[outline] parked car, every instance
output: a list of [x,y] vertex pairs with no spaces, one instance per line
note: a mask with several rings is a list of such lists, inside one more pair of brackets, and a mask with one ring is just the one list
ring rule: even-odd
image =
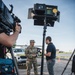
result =
[[[18,64],[22,63],[26,63],[27,58],[26,58],[25,54],[25,50],[21,48],[15,48],[11,49],[13,50],[14,57],[15,57]],[[11,54],[9,53],[7,53],[7,57],[10,58],[11,58]]]

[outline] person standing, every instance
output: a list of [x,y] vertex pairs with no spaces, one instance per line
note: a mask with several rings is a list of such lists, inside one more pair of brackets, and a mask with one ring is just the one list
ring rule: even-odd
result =
[[32,63],[33,64],[34,70],[34,74],[37,75],[38,75],[37,68],[37,58],[36,60],[37,54],[37,48],[35,47],[34,46],[35,41],[34,40],[30,40],[30,47],[29,45],[25,51],[25,52],[27,59],[26,66],[27,64],[27,75],[30,75],[30,71],[32,67]]
[[56,55],[56,49],[53,43],[51,42],[52,40],[50,36],[46,37],[46,44],[48,45],[46,50],[46,54],[44,54],[46,57],[47,62],[47,66],[49,74],[50,75],[54,75],[54,67]]

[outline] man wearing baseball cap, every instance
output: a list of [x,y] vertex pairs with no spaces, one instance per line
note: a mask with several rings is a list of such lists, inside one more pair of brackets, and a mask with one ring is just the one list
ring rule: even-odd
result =
[[27,59],[26,66],[27,64],[27,75],[30,75],[30,71],[33,63],[34,70],[34,74],[37,75],[38,75],[37,68],[37,61],[36,56],[37,58],[37,52],[38,52],[36,47],[34,46],[35,42],[34,40],[30,40],[30,44],[25,51],[25,52]]

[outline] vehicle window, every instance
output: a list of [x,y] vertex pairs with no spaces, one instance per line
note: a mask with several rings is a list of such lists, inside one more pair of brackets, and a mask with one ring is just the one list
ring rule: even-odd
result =
[[23,51],[24,52],[25,52],[24,48]]
[[22,49],[15,49],[14,52],[23,52]]

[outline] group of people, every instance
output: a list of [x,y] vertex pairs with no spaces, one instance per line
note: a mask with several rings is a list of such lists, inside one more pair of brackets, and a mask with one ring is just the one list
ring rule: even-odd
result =
[[[13,32],[13,34],[9,36],[3,32],[2,32],[0,27],[0,31],[0,58],[4,58],[4,49],[5,45],[7,47],[12,47],[16,41],[21,30],[21,28],[19,24],[17,23],[16,22],[15,32]],[[37,49],[34,45],[35,41],[34,40],[30,40],[30,44],[25,51],[27,52],[25,52],[27,57],[27,63],[26,61],[27,65],[27,75],[30,75],[30,71],[32,67],[32,63],[34,67],[34,71],[35,75],[38,75],[37,66],[37,58],[36,60],[37,56]],[[54,75],[54,69],[53,68],[55,63],[56,53],[56,49],[53,43],[51,42],[52,40],[50,36],[46,37],[46,44],[48,45],[46,50],[46,54],[43,55],[46,56],[47,63],[47,67],[48,69],[49,75]]]
[[[34,45],[35,41],[34,40],[30,40],[30,44],[25,51],[25,52],[27,59],[27,63],[26,61],[27,67],[27,75],[30,75],[30,71],[32,67],[32,63],[33,64],[34,70],[34,74],[37,75],[38,75],[37,66],[37,58],[36,60],[37,56],[37,52],[38,53],[37,49]],[[56,49],[54,45],[51,41],[52,41],[52,39],[49,35],[47,38],[46,36],[46,44],[48,45],[46,50],[46,54],[43,55],[46,56],[47,66],[49,74],[50,75],[54,75],[54,69],[53,68],[55,63],[56,53]]]

